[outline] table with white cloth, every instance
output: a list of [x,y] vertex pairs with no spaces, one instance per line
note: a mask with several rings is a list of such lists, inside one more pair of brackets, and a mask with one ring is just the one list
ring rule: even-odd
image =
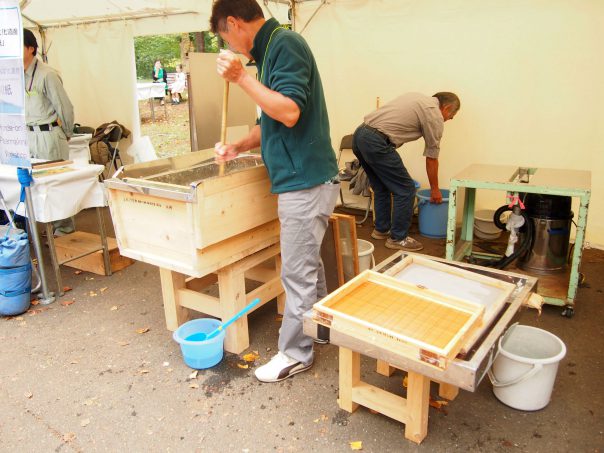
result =
[[[155,121],[154,109],[153,98],[165,98],[166,91],[166,84],[162,82],[155,82],[151,83],[137,83],[137,101],[149,100],[150,108],[151,110],[152,120]],[[165,103],[164,104],[165,117],[167,120],[167,107]]]
[[[59,266],[66,263],[98,251],[102,249],[105,266],[106,275],[110,275],[109,254],[105,229],[101,208],[107,205],[103,187],[98,178],[104,169],[103,165],[83,165],[74,163],[59,167],[53,167],[33,170],[33,180],[31,184],[31,191],[34,214],[36,221],[45,224],[48,244],[59,293],[63,292]],[[74,216],[82,210],[92,207],[96,208],[100,240],[99,247],[84,254],[59,262],[57,257],[53,234],[52,222]],[[0,165],[0,190],[9,208],[16,209],[22,189],[17,177],[17,168],[13,166]],[[26,216],[25,204],[21,203],[16,211],[18,215]]]

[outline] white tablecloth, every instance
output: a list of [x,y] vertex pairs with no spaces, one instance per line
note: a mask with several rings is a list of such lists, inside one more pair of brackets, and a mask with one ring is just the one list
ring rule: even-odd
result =
[[162,82],[157,83],[137,83],[137,100],[140,101],[152,98],[161,97],[163,98],[166,95],[165,90],[166,84]]
[[[98,176],[105,168],[101,165],[81,165],[73,163],[68,167],[73,170],[68,172],[35,176],[31,186],[33,202],[36,220],[42,222],[49,222],[67,218],[75,215],[82,210],[87,208],[105,206],[106,202],[102,184],[98,181]],[[17,170],[14,166],[0,165],[0,188],[9,208],[14,209],[18,203],[21,187],[17,178]],[[18,210],[18,214],[25,215],[24,202]]]

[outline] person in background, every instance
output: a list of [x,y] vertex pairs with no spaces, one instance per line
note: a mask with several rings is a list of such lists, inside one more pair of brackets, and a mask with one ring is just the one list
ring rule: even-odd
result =
[[170,88],[172,100],[172,105],[176,105],[180,103],[180,95],[184,92],[186,84],[186,74],[182,70],[182,65],[178,64],[176,67],[176,76],[174,82]]
[[417,251],[423,248],[421,243],[408,235],[412,219],[414,199],[416,191],[414,182],[405,167],[397,149],[404,144],[423,137],[425,142],[426,170],[431,189],[431,203],[442,203],[442,197],[438,181],[438,160],[440,149],[440,144],[445,122],[454,118],[460,107],[460,100],[454,93],[440,92],[430,97],[419,93],[409,93],[402,95],[366,116],[363,123],[356,130],[353,136],[353,151],[367,175],[375,196],[375,228],[371,235],[375,239],[386,239],[385,246],[391,249],[400,249],[408,251]]
[[[57,71],[46,64],[36,57],[38,45],[35,35],[28,29],[23,29],[24,46],[23,61],[24,65],[25,97],[25,115],[30,153],[31,157],[46,160],[69,160],[68,139],[73,135],[74,117],[73,106],[63,86],[62,81]],[[74,231],[73,219],[64,219],[53,222],[55,236],[67,234]]]
[[[153,83],[165,83],[165,93],[167,94],[168,92],[167,73],[163,67],[161,62],[159,59],[155,61],[153,71]],[[164,105],[164,97],[160,97],[155,99],[160,99],[160,105]]]
[[278,194],[278,214],[281,225],[280,240],[282,263],[281,278],[286,294],[285,309],[278,344],[279,352],[266,364],[256,369],[255,375],[261,382],[277,382],[309,369],[313,362],[313,339],[303,333],[303,315],[316,302],[327,294],[323,264],[320,255],[321,243],[339,194],[338,170],[334,151],[331,144],[329,123],[323,90],[317,66],[309,46],[299,34],[281,27],[275,18],[265,20],[259,4],[254,0],[218,0],[214,2],[210,21],[212,32],[220,34],[232,50],[254,60],[258,70],[259,79],[248,74],[237,55],[230,51],[220,52],[217,62],[218,73],[227,81],[238,85],[262,110],[259,124],[252,128],[248,136],[234,143],[217,143],[215,149],[218,162],[234,158],[241,153],[261,146],[262,157],[268,171],[272,192]]

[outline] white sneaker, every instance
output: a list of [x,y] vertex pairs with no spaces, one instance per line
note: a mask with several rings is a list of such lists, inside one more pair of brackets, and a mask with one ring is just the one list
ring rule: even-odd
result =
[[255,370],[255,376],[259,381],[268,383],[281,381],[296,374],[308,370],[313,364],[306,365],[289,357],[281,352],[278,352],[268,363]]

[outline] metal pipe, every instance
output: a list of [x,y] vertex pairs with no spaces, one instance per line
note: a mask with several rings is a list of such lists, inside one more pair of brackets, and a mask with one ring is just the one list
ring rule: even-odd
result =
[[38,262],[38,269],[40,274],[40,278],[42,290],[42,298],[39,304],[46,305],[56,301],[53,293],[49,291],[47,283],[42,254],[42,249],[36,224],[31,191],[31,187],[27,186],[25,187],[26,201],[26,210],[29,223],[31,227],[30,232],[35,252]]

